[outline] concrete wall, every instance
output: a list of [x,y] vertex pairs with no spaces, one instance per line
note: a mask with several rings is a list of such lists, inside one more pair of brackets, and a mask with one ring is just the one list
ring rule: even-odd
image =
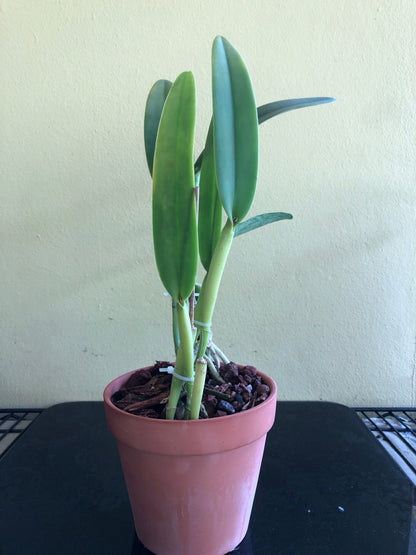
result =
[[0,0],[1,157],[0,164],[1,215],[0,406],[46,406],[66,400],[99,399],[106,383],[118,374],[172,356],[169,301],[163,294],[153,258],[151,226],[151,184],[145,162],[142,133],[144,105],[149,88],[159,77],[174,79],[182,70],[194,70],[198,89],[197,152],[202,148],[210,115],[210,53],[213,37],[222,33],[239,49],[250,69],[258,104],[285,98],[326,95],[338,97],[338,103],[283,115],[262,125],[259,185],[251,215],[272,210],[292,212],[295,219],[264,228],[234,241],[214,320],[215,341],[236,361],[252,364],[276,377],[280,399],[326,399],[353,405],[415,405],[415,113],[415,0],[218,1],[180,0]]

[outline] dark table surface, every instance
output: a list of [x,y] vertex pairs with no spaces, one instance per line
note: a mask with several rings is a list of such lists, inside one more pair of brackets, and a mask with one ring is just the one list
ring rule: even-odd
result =
[[[412,509],[414,497],[414,487],[352,410],[338,404],[321,402],[279,402],[276,423],[269,433],[249,531],[244,541],[233,554],[355,555],[416,555],[415,534],[415,518]],[[0,461],[0,555],[7,555],[129,555],[149,553],[136,539],[115,442],[107,430],[102,402],[78,402],[57,405],[44,411]]]

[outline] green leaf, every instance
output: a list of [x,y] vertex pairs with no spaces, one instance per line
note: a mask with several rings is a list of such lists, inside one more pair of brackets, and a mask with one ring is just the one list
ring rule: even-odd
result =
[[150,175],[153,173],[153,163],[156,139],[160,120],[164,104],[167,96],[172,85],[172,82],[167,80],[158,80],[153,86],[150,91],[146,103],[144,121],[144,137],[146,157]]
[[269,103],[261,106],[257,108],[258,118],[259,125],[260,124],[275,116],[289,111],[306,107],[335,102],[337,99],[330,97],[312,97],[310,98],[306,98],[282,100]]
[[199,255],[204,268],[208,271],[212,256],[220,235],[222,226],[222,207],[218,193],[215,171],[213,144],[213,126],[211,121],[206,141],[200,173],[199,190],[199,208],[198,225]]
[[234,236],[235,237],[271,223],[283,220],[292,219],[293,217],[290,213],[277,212],[267,213],[253,217],[237,225],[235,229]]
[[170,91],[165,103],[157,136],[153,169],[153,236],[156,262],[160,277],[166,289],[175,302],[185,300],[191,294],[196,278],[198,255],[195,198],[194,189],[193,150],[195,123],[195,82],[192,72],[184,72],[177,78]]
[[[335,102],[337,99],[330,97],[312,97],[308,98],[292,99],[275,101],[258,107],[257,109],[258,117],[258,123],[260,124],[272,118],[277,115],[290,111],[306,107]],[[201,152],[194,165],[195,173],[199,171],[201,167],[204,152]]]
[[229,218],[233,222],[242,220],[250,208],[254,197],[257,179],[258,161],[258,128],[257,111],[251,81],[246,67],[240,55],[230,43],[222,37],[217,37],[214,42],[212,55],[214,152],[219,194],[225,211]]

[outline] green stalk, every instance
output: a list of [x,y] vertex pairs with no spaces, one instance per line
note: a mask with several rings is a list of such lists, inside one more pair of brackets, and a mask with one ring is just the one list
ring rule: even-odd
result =
[[222,231],[212,257],[209,269],[204,279],[199,296],[194,315],[194,324],[199,330],[200,340],[197,358],[203,358],[209,341],[211,322],[220,283],[232,241],[234,234],[234,227],[231,221],[228,219]]
[[197,358],[200,358],[204,356],[206,352],[210,337],[211,333],[210,328],[208,329],[196,326],[198,327],[199,335],[199,341],[197,354]]
[[[170,391],[169,398],[166,411],[166,420],[174,420],[178,402],[182,392],[183,381],[173,376],[172,375],[172,379]],[[175,367],[176,368],[181,358],[181,351],[179,350],[176,360]]]
[[194,386],[195,384],[192,382],[188,382],[185,386],[186,391],[186,395],[185,414],[184,419],[187,420],[191,419],[191,404],[193,396]]
[[[190,322],[189,315],[186,303],[181,302],[177,302],[176,307],[180,340],[175,366],[175,373],[188,378],[193,378],[194,374],[193,363],[194,358],[193,351],[193,335]],[[171,389],[166,412],[166,418],[172,420],[174,419],[178,401],[182,391],[183,384],[187,383],[187,390],[192,393],[192,382],[185,382],[179,378],[173,376],[172,379]]]
[[191,419],[198,419],[199,417],[201,402],[204,389],[206,373],[207,366],[207,362],[203,359],[197,359],[195,366],[195,381],[192,395],[191,408]]
[[176,306],[175,302],[172,301],[172,329],[173,339],[175,351],[175,355],[177,355],[180,341],[177,312]]

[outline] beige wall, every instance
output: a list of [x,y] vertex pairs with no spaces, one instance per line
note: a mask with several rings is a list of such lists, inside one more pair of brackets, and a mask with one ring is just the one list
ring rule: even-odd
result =
[[210,113],[210,50],[213,37],[222,33],[240,50],[250,69],[258,104],[285,98],[321,95],[337,96],[338,103],[284,115],[261,126],[261,167],[258,191],[251,215],[270,210],[292,211],[295,220],[264,228],[234,242],[214,321],[216,342],[235,360],[256,365],[277,378],[280,399],[326,399],[353,405],[415,405],[415,169],[415,0],[294,0],[288,1],[186,0],[0,0],[1,150],[1,233],[0,406],[46,406],[66,400],[99,399],[105,383],[120,373],[172,356],[168,303],[157,275],[151,246],[150,183],[144,158],[142,132],[144,106],[148,89],[159,76],[174,79],[181,70],[193,69],[198,89],[197,150],[202,146]]

